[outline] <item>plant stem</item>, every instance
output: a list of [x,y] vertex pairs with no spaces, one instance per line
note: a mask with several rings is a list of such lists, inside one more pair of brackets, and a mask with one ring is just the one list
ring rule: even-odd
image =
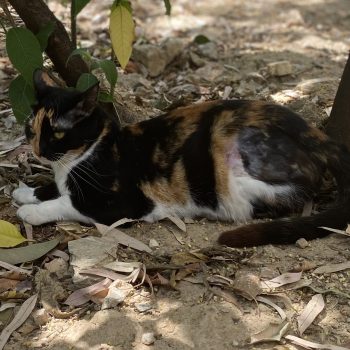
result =
[[76,49],[77,45],[76,28],[76,17],[75,13],[76,9],[76,0],[71,0],[71,35],[71,39],[73,46],[74,49]]

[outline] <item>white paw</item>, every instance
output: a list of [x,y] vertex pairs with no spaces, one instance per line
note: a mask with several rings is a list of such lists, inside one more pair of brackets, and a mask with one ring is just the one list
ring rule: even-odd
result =
[[48,221],[47,220],[47,219],[40,214],[39,205],[35,204],[27,204],[20,207],[17,212],[17,216],[24,221],[32,225],[40,225]]
[[33,204],[41,202],[35,197],[34,192],[34,188],[26,187],[22,187],[17,189],[12,192],[12,196],[17,203],[22,204]]

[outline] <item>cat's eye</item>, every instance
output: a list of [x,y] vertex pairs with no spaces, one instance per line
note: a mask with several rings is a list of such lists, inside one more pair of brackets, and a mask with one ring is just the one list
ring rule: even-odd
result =
[[63,132],[54,132],[54,137],[57,139],[62,139],[65,135],[65,133]]

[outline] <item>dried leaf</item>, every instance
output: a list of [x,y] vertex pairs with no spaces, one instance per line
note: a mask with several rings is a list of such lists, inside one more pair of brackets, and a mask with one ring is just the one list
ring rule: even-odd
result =
[[235,296],[231,293],[228,291],[220,289],[222,288],[217,287],[213,287],[209,289],[216,295],[222,298],[228,302],[234,305],[242,312],[243,310],[241,306]]
[[303,279],[298,281],[287,285],[283,290],[287,291],[288,290],[295,290],[310,286],[312,284],[312,280],[310,279]]
[[290,325],[290,324],[286,319],[279,324],[271,323],[270,324],[267,328],[260,332],[251,336],[251,340],[250,344],[253,344],[268,341],[274,341],[279,342],[286,333],[287,332]]
[[321,228],[332,232],[335,233],[341,234],[349,237],[350,236],[349,232],[337,229],[326,227],[322,227],[324,226],[320,227]]
[[114,281],[117,280],[124,280],[128,277],[127,276],[119,274],[109,270],[100,268],[92,268],[90,269],[85,269],[78,272],[81,274],[90,274],[103,277],[108,278]]
[[279,314],[282,319],[282,321],[286,319],[287,316],[286,315],[284,311],[277,305],[267,298],[266,297],[258,296],[257,295],[256,300],[264,303],[274,308]]
[[[231,279],[220,275],[209,275],[206,280],[210,285],[227,286],[232,286],[234,283],[235,282]],[[202,281],[201,283],[203,283],[203,278]]]
[[11,271],[15,271],[19,273],[26,274],[31,274],[31,271],[26,270],[18,267],[14,265],[10,264],[6,262],[0,261],[0,266],[6,269]]
[[141,267],[142,263],[138,262],[129,262],[116,261],[103,265],[107,268],[118,272],[130,273],[137,269]]
[[6,249],[0,249],[0,260],[12,264],[16,264],[35,260],[41,257],[50,251],[59,243],[60,239],[57,238],[46,242],[34,244],[25,247]]
[[313,273],[318,274],[327,273],[331,273],[340,271],[348,269],[350,269],[350,261],[347,261],[347,262],[336,264],[332,264],[326,265],[319,267],[313,271]]
[[13,247],[22,243],[27,240],[20,234],[20,233],[18,229],[14,225],[9,222],[2,220],[0,220],[0,247]]
[[189,264],[200,262],[205,262],[209,260],[209,259],[206,255],[192,251],[193,252],[183,252],[175,254],[171,257],[171,264],[182,266]]
[[70,259],[68,254],[63,251],[56,249],[52,251],[51,250],[50,255],[61,258],[65,261],[68,262],[69,260]]
[[262,284],[265,288],[265,286],[269,288],[275,288],[288,284],[299,281],[301,279],[302,273],[303,272],[299,272],[297,273],[285,273],[270,280],[266,281],[262,281]]
[[185,243],[185,241],[184,241],[182,236],[181,233],[177,232],[171,228],[169,227],[166,228],[174,235],[174,236],[177,241],[182,245],[186,244]]
[[175,216],[168,216],[167,218],[175,224],[178,228],[184,232],[186,232],[186,225],[179,217],[174,215]]
[[324,300],[321,294],[317,294],[312,297],[312,298],[307,305],[301,314],[297,317],[298,327],[299,333],[302,335],[306,329],[310,326],[315,319],[324,308],[325,306]]
[[0,312],[1,312],[7,309],[16,307],[18,305],[15,303],[3,303],[0,308]]
[[71,306],[79,306],[85,303],[90,300],[91,296],[92,296],[104,290],[109,287],[112,282],[109,278],[104,279],[104,280],[85,288],[79,289],[75,291],[68,297],[64,303]]
[[108,240],[112,240],[115,242],[134,249],[139,251],[143,251],[151,254],[152,250],[145,244],[138,240],[128,235],[121,231],[114,228],[115,229],[109,229],[109,227],[105,225],[101,224],[95,223],[95,225],[98,230],[102,235],[104,239]]
[[112,229],[120,226],[125,224],[126,223],[132,222],[136,221],[134,219],[122,218],[111,225],[109,226],[105,233],[106,233]]
[[26,233],[27,240],[32,241],[33,241],[33,227],[32,225],[28,223],[23,221],[23,223]]
[[37,301],[38,295],[36,294],[27,299],[22,305],[10,324],[6,327],[5,327],[1,333],[0,338],[0,350],[2,350],[6,344],[6,343],[13,331],[14,331],[22,325],[29,316],[35,306]]
[[249,300],[252,300],[256,298],[256,296],[262,293],[261,283],[259,277],[249,272],[243,271],[238,271],[236,274],[234,282],[234,291],[245,298]]
[[347,348],[335,345],[325,344],[321,344],[313,342],[291,335],[286,335],[285,338],[291,341],[295,344],[306,348],[308,349],[311,348],[317,349],[332,350],[349,350],[349,348]]
[[305,202],[301,216],[303,217],[310,216],[311,216],[312,212],[313,205],[313,201],[312,200],[310,201]]
[[0,293],[1,293],[8,290],[14,290],[19,282],[21,281],[17,280],[16,280],[4,278],[0,278]]

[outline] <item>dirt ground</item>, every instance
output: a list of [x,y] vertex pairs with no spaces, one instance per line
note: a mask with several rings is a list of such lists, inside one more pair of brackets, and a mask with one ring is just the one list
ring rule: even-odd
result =
[[[269,100],[288,105],[314,124],[321,126],[329,114],[350,45],[350,4],[348,0],[267,0],[261,1],[227,0],[207,1],[172,0],[173,7],[171,18],[165,17],[162,1],[132,1],[136,23],[137,45],[141,47],[139,57],[135,56],[127,74],[120,71],[116,94],[119,104],[132,112],[121,117],[123,123],[149,118],[172,105],[216,98],[252,98]],[[169,262],[174,254],[201,249],[211,259],[191,274],[178,280],[174,288],[167,286],[156,286],[153,297],[147,285],[134,289],[129,297],[115,309],[100,310],[100,305],[92,304],[82,316],[63,320],[52,317],[47,324],[40,327],[30,327],[30,318],[13,336],[5,347],[6,350],[37,348],[57,350],[108,350],[141,350],[149,348],[141,339],[144,333],[151,332],[156,337],[152,348],[156,350],[175,349],[302,349],[283,338],[281,342],[266,342],[250,345],[251,335],[262,331],[272,323],[280,323],[280,317],[275,309],[263,303],[249,300],[228,289],[230,296],[221,294],[223,283],[208,283],[208,276],[221,276],[234,280],[240,274],[267,280],[289,271],[298,270],[302,264],[308,271],[303,271],[302,280],[312,281],[311,285],[293,289],[283,286],[274,301],[285,310],[290,321],[290,328],[287,334],[298,335],[296,318],[315,294],[322,294],[325,301],[325,308],[301,337],[318,343],[340,345],[350,348],[350,269],[332,273],[315,274],[314,267],[350,261],[350,241],[348,237],[334,234],[324,239],[311,241],[307,247],[289,246],[268,246],[245,250],[217,250],[213,248],[219,233],[235,225],[200,220],[186,224],[187,232],[181,232],[175,225],[166,221],[154,224],[139,223],[123,231],[147,244],[153,239],[160,245],[152,249],[153,257],[120,247],[117,255],[121,261],[139,261],[147,263]],[[0,217],[16,224],[15,209],[8,196],[20,178],[31,186],[48,179],[51,173],[44,169],[28,166],[32,159],[23,154],[0,158]],[[110,48],[107,32],[109,1],[94,0],[82,11],[78,22],[81,44],[98,57],[109,56]],[[15,72],[5,55],[0,60],[0,75],[2,90],[0,94],[0,140],[10,140],[22,135],[22,128],[13,120],[7,96],[7,88]],[[156,76],[150,77],[151,66],[144,57],[141,46],[147,43],[168,52],[163,40],[175,41],[179,54]],[[54,224],[34,229],[34,238],[44,240],[58,233]],[[50,5],[57,15],[68,19],[67,8],[51,1]],[[288,61],[281,64],[286,74],[277,74],[271,67],[271,62]],[[211,41],[203,45],[196,44],[193,39],[199,34],[206,36]],[[171,281],[172,271],[158,271]],[[139,303],[151,305],[147,311],[140,310]],[[72,288],[71,274],[63,281]],[[3,167],[3,163],[11,163],[14,167]],[[4,53],[4,40],[0,49]]]

